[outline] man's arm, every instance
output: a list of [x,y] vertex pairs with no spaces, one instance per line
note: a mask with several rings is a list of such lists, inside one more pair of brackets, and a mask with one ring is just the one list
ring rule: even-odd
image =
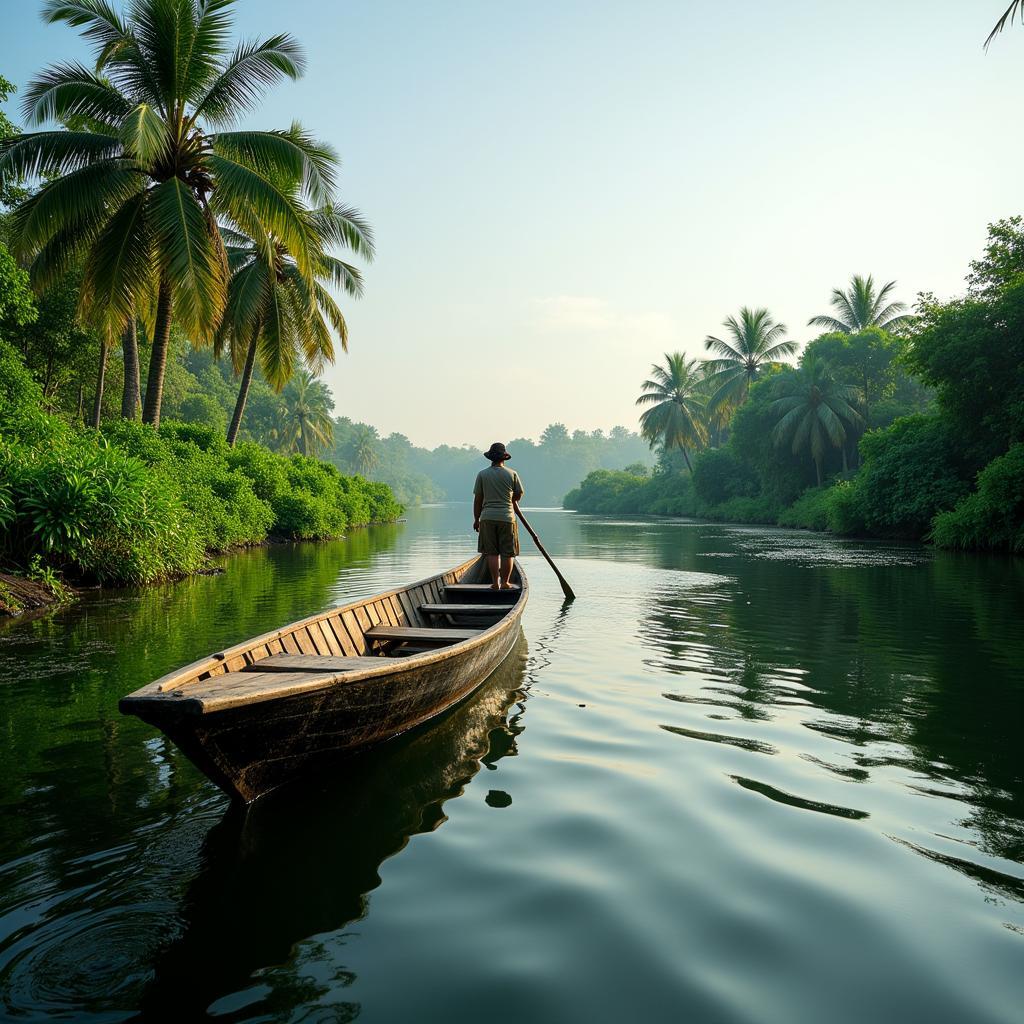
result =
[[477,532],[479,529],[480,517],[483,507],[483,498],[482,493],[474,495],[474,516],[473,529]]

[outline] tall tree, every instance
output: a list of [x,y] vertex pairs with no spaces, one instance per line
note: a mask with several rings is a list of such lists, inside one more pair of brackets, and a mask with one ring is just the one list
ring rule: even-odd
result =
[[[312,288],[282,241],[270,233],[256,241],[235,231],[227,231],[228,257],[232,273],[227,306],[217,340],[218,346],[227,345],[242,379],[226,441],[233,446],[238,435],[255,366],[258,360],[263,375],[277,391],[284,387],[300,360],[316,374],[334,358],[333,330],[347,353],[348,331],[344,317],[327,286],[335,285],[354,297],[362,294],[362,279],[358,269],[323,250],[314,256],[314,279]],[[368,259],[373,259],[372,231],[356,211],[330,205],[301,214],[309,221],[311,235],[324,242],[345,245]]]
[[842,450],[844,472],[847,468],[846,449],[847,430],[862,423],[861,413],[855,408],[860,396],[856,388],[835,382],[823,360],[812,363],[784,374],[775,386],[776,398],[769,404],[769,412],[777,419],[771,433],[775,445],[791,443],[793,455],[807,453],[814,462],[818,486],[823,482],[822,465],[829,447]]
[[296,452],[308,456],[315,456],[332,441],[333,433],[333,422],[330,415],[334,405],[329,388],[303,368],[294,375],[282,393],[281,417],[282,421],[280,448],[287,452]]
[[852,275],[849,291],[834,288],[830,302],[838,316],[820,315],[810,318],[807,325],[821,327],[827,331],[854,334],[871,327],[878,327],[890,331],[911,318],[903,312],[907,307],[905,303],[889,300],[889,295],[896,286],[895,280],[888,282],[878,290],[872,276]]
[[346,455],[350,464],[356,472],[365,477],[380,464],[379,438],[376,431],[373,427],[361,423],[355,427],[346,446]]
[[30,260],[33,282],[38,288],[60,277],[74,259],[85,256],[81,303],[84,315],[114,335],[143,309],[156,307],[143,419],[158,426],[172,318],[198,343],[211,340],[227,299],[228,268],[217,218],[227,218],[252,236],[271,232],[285,243],[311,288],[317,244],[292,197],[275,182],[300,180],[305,197],[316,207],[331,199],[336,158],[295,125],[284,131],[223,131],[257,103],[269,85],[302,74],[303,59],[298,45],[286,34],[229,48],[232,0],[134,0],[123,17],[107,0],[44,0],[43,20],[78,27],[97,53],[94,69],[72,61],[51,65],[28,86],[22,107],[30,125],[75,123],[75,130],[53,129],[17,135],[0,145],[0,182],[42,176],[45,184],[15,210],[12,227],[19,254]]
[[766,365],[777,363],[796,352],[798,343],[782,340],[787,331],[785,324],[776,323],[766,309],[742,307],[738,317],[729,316],[723,323],[731,340],[727,341],[714,336],[705,338],[705,349],[714,352],[718,358],[708,360],[705,367],[710,395],[707,406],[714,411],[722,407],[736,407],[744,401],[751,385]]
[[703,375],[699,361],[695,359],[687,360],[683,353],[666,353],[664,365],[652,364],[650,378],[643,383],[641,396],[635,401],[638,406],[648,406],[640,416],[641,434],[652,447],[659,443],[667,454],[676,448],[681,452],[691,475],[693,470],[687,449],[697,447],[705,442],[704,407],[701,397]]

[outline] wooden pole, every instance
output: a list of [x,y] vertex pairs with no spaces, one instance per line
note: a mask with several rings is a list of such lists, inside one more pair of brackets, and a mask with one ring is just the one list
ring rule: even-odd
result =
[[575,600],[576,596],[571,587],[545,549],[538,536],[521,511],[517,503],[514,503],[515,513],[531,537],[536,546],[554,572],[559,581],[566,599],[570,601]]

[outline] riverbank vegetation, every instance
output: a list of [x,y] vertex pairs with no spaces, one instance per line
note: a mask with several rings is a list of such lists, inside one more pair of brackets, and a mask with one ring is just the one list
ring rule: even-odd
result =
[[803,347],[795,366],[784,361],[798,346],[780,341],[786,332],[765,310],[746,310],[727,320],[728,340],[709,337],[705,345],[717,358],[704,362],[669,353],[641,388],[642,430],[660,455],[656,473],[594,472],[564,498],[565,507],[587,512],[669,514],[827,530],[846,535],[929,540],[943,547],[1024,551],[1024,219],[1015,216],[990,226],[987,250],[971,266],[966,295],[946,301],[922,294],[912,315],[891,298],[892,282],[878,288],[871,277],[854,277],[849,287],[832,292],[832,313],[814,316],[809,323],[827,330]]
[[[337,155],[296,123],[281,130],[231,130],[272,85],[301,76],[305,58],[287,34],[231,46],[231,0],[206,5],[187,0],[140,0],[121,14],[105,3],[43,2],[42,18],[78,28],[96,51],[93,66],[63,61],[43,70],[25,89],[21,110],[29,131],[0,118],[0,200],[8,209],[0,223],[0,563],[60,584],[57,571],[74,580],[141,583],[199,571],[208,553],[283,538],[334,538],[350,527],[397,518],[401,510],[387,486],[348,476],[315,457],[332,443],[331,396],[317,375],[348,343],[347,326],[334,294],[361,295],[362,272],[336,254],[343,249],[369,262],[374,253],[370,226],[337,196]],[[0,99],[7,99],[15,86],[0,78]]]

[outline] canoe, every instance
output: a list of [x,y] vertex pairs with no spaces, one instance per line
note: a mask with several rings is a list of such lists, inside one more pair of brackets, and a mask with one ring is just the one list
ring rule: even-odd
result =
[[379,744],[429,720],[467,697],[500,665],[517,641],[529,585],[517,562],[513,578],[514,590],[490,590],[485,560],[477,556],[445,573],[318,614],[210,655],[162,677],[121,699],[120,709],[162,730],[202,772],[236,801],[248,803],[296,777],[314,771],[339,757]]

